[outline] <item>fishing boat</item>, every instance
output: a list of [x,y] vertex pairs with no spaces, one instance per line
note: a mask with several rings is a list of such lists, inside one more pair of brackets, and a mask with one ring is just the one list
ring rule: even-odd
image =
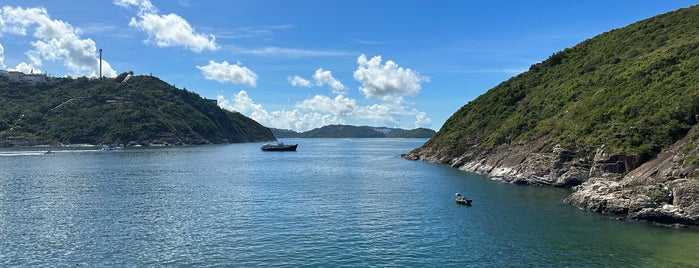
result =
[[459,193],[456,193],[455,196],[455,200],[457,204],[468,205],[470,206],[472,202],[472,200],[466,198]]
[[296,151],[298,144],[289,144],[279,143],[276,143],[272,144],[266,144],[261,147],[262,152],[263,151]]

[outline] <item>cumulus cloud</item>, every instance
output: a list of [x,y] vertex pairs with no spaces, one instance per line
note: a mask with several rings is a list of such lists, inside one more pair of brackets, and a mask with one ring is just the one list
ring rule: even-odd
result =
[[[38,40],[31,42],[33,49],[26,52],[31,63],[22,62],[14,69],[22,71],[29,69],[37,73],[44,60],[60,61],[73,72],[72,75],[98,76],[99,70],[99,61],[96,56],[97,49],[94,41],[89,38],[80,39],[81,30],[63,21],[51,19],[44,7],[34,8],[16,8],[5,6],[0,13],[0,34],[6,33],[25,36],[29,30],[34,30],[33,35]],[[103,75],[111,77],[116,76],[116,72],[108,63],[103,68]]]
[[301,87],[310,87],[312,86],[310,81],[303,78],[297,75],[293,76],[288,76],[288,79],[287,79],[292,86]]
[[333,93],[338,94],[345,94],[346,87],[338,80],[334,78],[331,71],[320,68],[317,69],[312,77],[314,81],[314,83],[297,75],[288,77],[288,81],[292,86],[303,87],[322,86],[327,85],[333,89]]
[[196,66],[196,68],[200,69],[204,75],[206,79],[217,81],[221,83],[226,83],[228,82],[238,84],[245,84],[255,88],[258,76],[251,70],[243,65],[239,62],[236,64],[230,64],[226,61],[219,63],[212,60],[206,66]]
[[17,71],[28,74],[31,73],[42,73],[42,71],[41,70],[36,68],[32,65],[28,64],[24,62],[21,62],[15,67],[11,70]]
[[324,113],[328,113],[338,117],[347,117],[352,115],[357,109],[357,105],[355,100],[346,97],[342,95],[337,95],[334,99],[323,95],[317,95],[310,99],[307,99],[297,104],[296,107],[299,108],[314,112]]
[[299,131],[304,131],[331,124],[344,124],[343,118],[330,114],[326,114],[315,112],[304,112],[298,109],[268,112],[263,106],[254,102],[249,96],[246,91],[242,90],[233,96],[232,102],[220,95],[217,98],[219,106],[224,109],[240,112],[265,126],[283,129],[289,129]]
[[318,86],[328,85],[332,88],[334,93],[339,93],[337,94],[343,93],[343,92],[346,88],[343,84],[333,77],[331,71],[327,71],[322,69],[321,67],[314,72],[316,73],[312,76]]
[[416,110],[415,113],[416,120],[415,123],[415,127],[418,128],[427,128],[431,126],[431,119],[428,117],[427,116],[425,112],[420,112]]
[[242,90],[234,96],[233,102],[229,101],[220,95],[217,97],[219,106],[226,109],[239,112],[239,113],[252,115],[252,118],[268,118],[269,115],[262,105],[254,103],[254,102],[248,95],[246,91]]
[[414,109],[409,109],[400,97],[395,101],[363,106],[357,104],[356,100],[340,94],[333,98],[322,95],[317,95],[296,103],[292,110],[268,111],[261,105],[254,102],[245,91],[241,91],[230,100],[219,94],[218,99],[219,106],[225,109],[239,112],[268,127],[304,131],[332,124],[343,124],[347,121],[371,121],[381,125],[400,126],[400,120],[408,116],[416,116],[415,124],[427,127],[430,120],[425,114]]
[[197,53],[206,50],[214,51],[218,49],[214,36],[210,34],[208,35],[196,33],[193,27],[183,18],[175,14],[160,15],[157,10],[149,0],[115,0],[113,3],[118,6],[129,8],[133,6],[139,9],[138,18],[132,17],[129,23],[129,25],[147,33],[149,37],[146,42],[153,43],[160,47],[168,47],[181,46],[189,49]]
[[369,60],[362,54],[358,59],[359,66],[354,73],[355,79],[362,83],[361,90],[367,98],[378,99],[378,103],[363,105],[358,104],[357,100],[349,97],[345,93],[347,87],[334,77],[331,71],[318,68],[309,80],[297,75],[290,76],[286,78],[292,86],[302,87],[327,86],[333,90],[335,98],[321,94],[296,102],[291,110],[269,111],[259,104],[255,103],[246,91],[241,91],[229,100],[222,96],[218,96],[219,106],[225,109],[237,111],[269,127],[299,131],[304,131],[332,124],[345,124],[345,122],[372,122],[377,125],[400,127],[406,123],[413,122],[416,127],[430,127],[431,119],[424,113],[413,108],[404,100],[403,95],[418,95],[422,82],[430,81],[411,69],[402,68],[392,61],[382,62],[380,55]]
[[358,67],[354,72],[354,76],[355,80],[361,83],[360,90],[367,98],[373,98],[385,100],[391,100],[404,95],[414,96],[418,94],[421,88],[421,82],[429,82],[429,78],[422,76],[417,72],[407,68],[400,67],[393,61],[389,60],[382,64],[382,56],[376,56],[368,60],[366,56],[362,53],[357,60]]
[[136,6],[139,10],[139,14],[142,13],[158,13],[157,9],[153,6],[150,0],[115,0],[113,3],[118,6],[128,8],[132,6]]
[[[4,48],[1,43],[0,46],[0,68],[5,68],[4,61]],[[1,22],[3,21],[0,21],[0,27],[2,27],[2,26]]]
[[[322,127],[329,122],[341,123],[347,120],[354,122],[363,121],[370,121],[380,125],[399,127],[414,118],[415,127],[430,127],[432,121],[425,112],[418,111],[405,102],[404,95],[416,96],[421,88],[421,83],[430,81],[428,77],[422,76],[415,71],[401,67],[391,60],[383,63],[380,55],[368,60],[365,55],[360,55],[357,61],[359,66],[354,73],[355,79],[362,83],[360,90],[367,99],[378,99],[379,103],[364,105],[359,105],[356,100],[345,96],[346,87],[341,82],[334,78],[330,71],[318,68],[312,76],[312,81],[301,77],[297,75],[288,77],[289,83],[293,86],[313,87],[326,85],[333,89],[334,98],[323,95],[317,95],[294,104],[295,109],[289,112],[283,111],[285,118],[276,118],[268,122],[270,127],[283,128],[285,120],[303,120],[302,126]],[[297,126],[289,129],[300,131],[308,130]],[[266,113],[272,115],[281,112]],[[307,121],[312,119],[320,122]],[[256,120],[263,119],[252,117]]]

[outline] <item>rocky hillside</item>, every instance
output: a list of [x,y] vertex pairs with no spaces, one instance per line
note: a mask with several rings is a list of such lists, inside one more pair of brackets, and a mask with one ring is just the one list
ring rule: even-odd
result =
[[153,76],[135,76],[125,73],[115,78],[94,79],[82,78],[57,78],[45,77],[37,82],[15,81],[4,77],[0,78],[0,141],[3,146],[46,144],[81,144],[168,145],[246,142],[275,140],[270,130],[251,119],[240,114],[222,110],[213,102],[185,89],[178,89]]
[[485,174],[493,178],[515,183],[572,187],[574,192],[565,202],[585,209],[633,218],[668,223],[699,224],[699,53],[699,6],[694,6],[641,21],[620,29],[610,31],[554,54],[545,61],[535,64],[527,71],[502,83],[465,105],[450,117],[437,134],[421,147],[403,156],[410,159],[446,164],[463,170]]

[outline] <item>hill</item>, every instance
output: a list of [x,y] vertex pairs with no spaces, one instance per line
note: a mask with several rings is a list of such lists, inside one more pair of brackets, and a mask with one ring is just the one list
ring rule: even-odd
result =
[[661,15],[601,34],[572,47],[556,53],[544,61],[531,66],[529,70],[498,85],[462,107],[451,116],[437,134],[421,147],[403,157],[441,163],[515,183],[576,187],[566,202],[585,209],[662,222],[699,224],[699,101],[699,5]]
[[271,129],[276,138],[428,138],[435,134],[434,130],[423,128],[419,128],[411,130],[396,128],[360,126],[340,125],[330,125],[300,133],[291,130]]
[[126,145],[230,143],[275,140],[270,130],[251,119],[237,113],[222,110],[213,102],[185,89],[178,89],[155,77],[149,76],[132,76],[125,73],[115,78],[94,79],[82,78],[45,78],[37,83],[32,83],[10,79],[6,76],[0,77],[0,140],[5,145],[61,144],[122,144]]

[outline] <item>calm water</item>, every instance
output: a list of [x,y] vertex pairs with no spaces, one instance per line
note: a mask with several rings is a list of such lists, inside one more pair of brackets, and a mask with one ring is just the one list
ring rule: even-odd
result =
[[[162,148],[128,148],[117,152],[56,148],[54,154],[44,155],[35,148],[0,152],[0,266],[223,266],[472,266],[476,267],[539,266],[571,267],[648,266],[680,267],[699,266],[699,232],[695,229],[676,229],[641,223],[611,220],[608,216],[579,211],[562,203],[566,190],[506,184],[434,164],[404,160],[398,156],[420,145],[426,140],[416,139],[301,139],[286,141],[300,144],[298,152],[260,152],[260,143]],[[456,205],[453,200],[454,192],[461,192],[475,201],[470,207]]]

